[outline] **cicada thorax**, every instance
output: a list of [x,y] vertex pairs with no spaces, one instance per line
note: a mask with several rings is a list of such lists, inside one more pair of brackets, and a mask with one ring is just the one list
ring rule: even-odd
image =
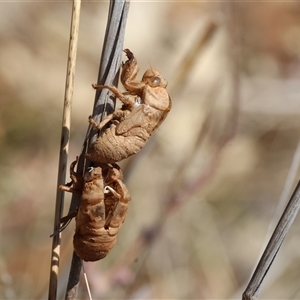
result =
[[95,122],[90,122],[96,128],[101,129],[99,125],[103,122],[106,124],[111,120],[109,127],[103,131],[94,143],[90,147],[86,157],[92,161],[102,163],[112,163],[120,161],[140,151],[144,146],[152,134],[160,125],[166,117],[171,108],[171,99],[166,89],[167,81],[162,77],[158,71],[152,68],[148,69],[144,74],[141,81],[135,80],[139,69],[137,62],[133,54],[129,49],[124,49],[128,59],[123,65],[121,76],[121,81],[126,91],[122,94],[115,86],[93,85],[94,88],[99,89],[107,88],[118,98],[122,101],[123,105],[120,110],[106,117],[107,122],[102,121],[98,126]]

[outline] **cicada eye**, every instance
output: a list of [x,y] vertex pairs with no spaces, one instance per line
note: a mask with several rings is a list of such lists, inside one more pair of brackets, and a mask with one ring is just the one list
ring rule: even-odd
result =
[[159,86],[161,82],[161,79],[158,77],[155,77],[151,78],[151,86],[154,87]]

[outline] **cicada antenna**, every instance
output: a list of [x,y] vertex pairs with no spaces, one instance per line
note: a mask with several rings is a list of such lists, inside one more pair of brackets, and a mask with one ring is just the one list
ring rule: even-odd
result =
[[152,70],[153,74],[155,73],[153,68],[150,62],[148,62],[149,64],[150,69]]

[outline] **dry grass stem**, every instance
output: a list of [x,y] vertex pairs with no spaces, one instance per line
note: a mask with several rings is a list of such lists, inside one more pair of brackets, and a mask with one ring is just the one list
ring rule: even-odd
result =
[[[74,86],[74,78],[75,72],[78,37],[81,1],[73,1],[72,16],[70,33],[70,37],[68,59],[67,70],[65,91],[63,111],[63,115],[60,150],[57,185],[58,186],[64,183],[66,178],[70,133],[71,117],[71,110]],[[51,260],[51,269],[49,285],[49,290],[48,299],[56,299],[58,279],[60,256],[61,233],[58,233],[53,236]],[[53,232],[57,232],[60,227],[60,220],[62,216],[64,204],[64,193],[59,189],[57,189],[56,198],[56,202]]]
[[92,297],[89,285],[89,283],[86,272],[84,267],[84,263],[82,267],[83,268],[83,272],[84,280],[86,285],[89,298],[89,300],[92,300]]

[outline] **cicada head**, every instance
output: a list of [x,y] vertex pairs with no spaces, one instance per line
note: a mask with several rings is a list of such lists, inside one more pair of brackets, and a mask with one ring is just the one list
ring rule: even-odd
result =
[[102,169],[99,167],[96,168],[90,167],[87,171],[84,176],[84,180],[85,182],[92,181],[97,179],[101,179],[103,178],[102,175]]
[[119,180],[123,181],[123,174],[120,168],[112,167],[114,168],[110,168],[107,175],[107,183],[112,182]]
[[158,70],[151,68],[150,67],[144,74],[142,78],[142,82],[144,82],[148,84],[149,86],[154,87],[161,87],[165,88],[167,86],[167,82],[161,75]]

